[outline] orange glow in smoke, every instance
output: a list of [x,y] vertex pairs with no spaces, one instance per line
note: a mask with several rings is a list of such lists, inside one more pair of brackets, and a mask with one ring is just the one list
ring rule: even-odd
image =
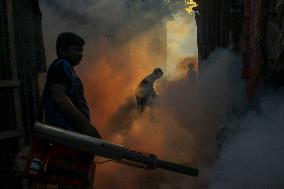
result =
[[[120,106],[130,97],[134,99],[134,92],[140,81],[146,76],[152,72],[154,68],[159,67],[165,70],[167,62],[167,34],[164,39],[161,34],[165,29],[158,25],[141,35],[136,37],[126,44],[115,49],[103,38],[100,42],[99,49],[95,49],[91,62],[93,63],[87,65],[79,71],[84,84],[86,97],[91,111],[92,121],[101,134],[104,139],[114,142],[139,151],[153,153],[160,158],[178,162],[186,160],[183,155],[178,157],[170,153],[173,149],[165,145],[168,141],[168,137],[174,137],[170,133],[176,133],[184,138],[188,138],[187,132],[180,128],[175,128],[178,123],[173,120],[170,115],[162,115],[161,121],[155,122],[150,121],[146,114],[136,120],[126,136],[116,135],[112,138],[104,138],[109,135],[107,125],[111,117]],[[127,167],[112,163],[97,166],[96,178],[97,188],[107,188],[111,187],[109,182],[110,176],[114,185],[116,182],[123,183],[123,188],[132,189],[138,186],[130,182],[130,176],[135,172],[140,172],[135,168]],[[188,58],[180,57],[180,62],[177,67],[177,74],[186,73],[188,69],[185,62],[189,59],[194,64],[198,63],[196,57]],[[191,144],[185,143],[182,149],[190,148]],[[187,154],[186,162],[192,161]],[[157,84],[161,83],[158,80]]]
[[[144,34],[133,39],[128,43],[123,46],[113,50],[106,40],[102,39],[99,50],[97,50],[95,59],[92,65],[88,65],[80,71],[85,84],[84,87],[86,97],[91,111],[92,121],[101,134],[104,139],[112,141],[143,152],[151,152],[157,154],[161,154],[163,150],[163,136],[152,133],[151,140],[146,138],[150,136],[144,132],[145,126],[143,122],[135,123],[135,124],[127,136],[115,136],[115,138],[104,138],[107,134],[107,124],[112,115],[117,109],[122,104],[130,97],[134,98],[134,92],[140,81],[146,76],[151,73],[155,67],[164,67],[166,54],[161,53],[161,49],[154,50],[148,48],[155,35],[157,27],[153,29]],[[121,172],[127,175],[131,168],[113,163],[97,165],[96,182],[98,188],[103,187],[108,188],[110,174],[113,178],[113,180],[120,180],[121,183],[126,178],[121,178]],[[128,184],[127,182],[130,178],[124,182],[123,186],[129,188],[136,188],[133,186]]]
[[162,50],[157,47],[157,49],[149,49],[156,32],[158,27],[147,32],[143,35],[133,39],[128,43],[114,50],[107,42],[108,41],[102,39],[99,50],[97,50],[95,59],[91,65],[87,65],[86,68],[79,71],[84,72],[82,78],[85,84],[85,91],[91,111],[92,120],[103,135],[104,129],[110,117],[125,100],[129,97],[134,97],[134,92],[140,81],[146,76],[152,72],[154,68],[159,67],[163,68],[165,63],[166,54],[161,53]]

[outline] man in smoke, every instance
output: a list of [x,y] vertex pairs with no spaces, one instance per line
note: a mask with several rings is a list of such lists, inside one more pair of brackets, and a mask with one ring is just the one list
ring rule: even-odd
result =
[[[69,32],[59,34],[56,42],[57,58],[50,66],[47,73],[47,78],[43,95],[43,101],[42,99],[44,122],[54,126],[88,135],[97,138],[101,138],[97,130],[90,122],[90,113],[84,94],[82,82],[76,73],[74,69],[75,66],[79,65],[82,58],[83,47],[85,43],[83,39],[79,35]],[[91,163],[93,159],[93,155],[86,154],[86,157]]]
[[139,84],[137,88],[135,93],[138,111],[141,113],[144,111],[146,106],[151,106],[153,102],[153,99],[157,96],[155,91],[153,87],[154,82],[158,79],[162,77],[163,73],[162,69],[158,68],[157,68],[153,70],[153,73],[145,77]]

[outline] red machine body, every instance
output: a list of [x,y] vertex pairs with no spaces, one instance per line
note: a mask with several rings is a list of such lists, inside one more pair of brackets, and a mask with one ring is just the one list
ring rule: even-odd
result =
[[18,155],[17,160],[21,160],[25,162],[23,173],[25,177],[35,179],[41,182],[49,184],[68,185],[82,187],[88,186],[90,172],[94,155],[89,153],[83,152],[73,148],[68,147],[58,144],[53,144],[38,140],[33,140],[29,153],[25,155]]

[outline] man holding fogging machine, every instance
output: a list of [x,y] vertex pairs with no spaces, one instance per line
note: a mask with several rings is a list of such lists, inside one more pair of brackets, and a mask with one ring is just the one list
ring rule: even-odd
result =
[[[96,129],[90,122],[90,112],[84,95],[83,84],[73,68],[81,63],[83,48],[85,42],[82,37],[74,33],[66,32],[59,35],[56,42],[56,49],[58,58],[50,65],[47,75],[47,80],[46,82],[42,100],[43,110],[44,122],[55,126],[61,128],[77,132],[98,138],[102,138],[101,137]],[[58,155],[62,155],[62,160],[68,156],[68,152],[73,159],[69,158],[71,163],[71,168],[75,164],[82,166],[78,169],[69,168],[68,165],[62,166],[65,172],[69,174],[75,174],[80,170],[82,179],[87,181],[89,176],[89,185],[93,185],[92,181],[94,176],[95,166],[92,162],[94,157],[92,153],[83,153],[77,150],[66,148],[63,145],[54,150],[54,157],[60,159],[60,157],[55,157]],[[92,167],[94,170],[88,170],[87,167]],[[60,154],[61,149],[66,152]],[[58,166],[55,162],[53,166]],[[67,175],[66,179],[70,179]],[[91,173],[88,175],[85,173]]]
[[[71,32],[60,33],[57,39],[56,44],[57,59],[51,64],[48,70],[45,86],[42,98],[43,119],[42,121],[53,126],[55,128],[59,128],[97,138],[101,138],[100,134],[90,122],[90,112],[84,94],[82,82],[73,68],[81,63],[83,48],[85,42],[81,36]],[[85,152],[75,148],[57,143],[52,140],[43,140],[46,135],[38,137],[35,136],[36,125],[33,129],[33,140],[30,147],[20,152],[15,161],[16,169],[18,173],[30,179],[30,188],[45,188],[48,184],[57,185],[58,188],[93,188],[93,184],[95,169],[95,164],[93,164],[94,152]],[[69,138],[63,139],[70,144]]]

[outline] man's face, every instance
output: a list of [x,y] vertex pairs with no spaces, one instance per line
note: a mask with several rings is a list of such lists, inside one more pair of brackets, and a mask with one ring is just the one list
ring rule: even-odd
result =
[[76,46],[72,46],[68,47],[66,51],[65,52],[65,57],[69,60],[72,65],[73,66],[78,65],[80,62],[83,56],[82,54],[83,50],[83,46],[75,45]]
[[188,68],[191,72],[194,68],[194,65],[192,64],[188,64]]
[[156,78],[157,79],[161,78],[163,74],[163,72],[159,72],[155,74]]

